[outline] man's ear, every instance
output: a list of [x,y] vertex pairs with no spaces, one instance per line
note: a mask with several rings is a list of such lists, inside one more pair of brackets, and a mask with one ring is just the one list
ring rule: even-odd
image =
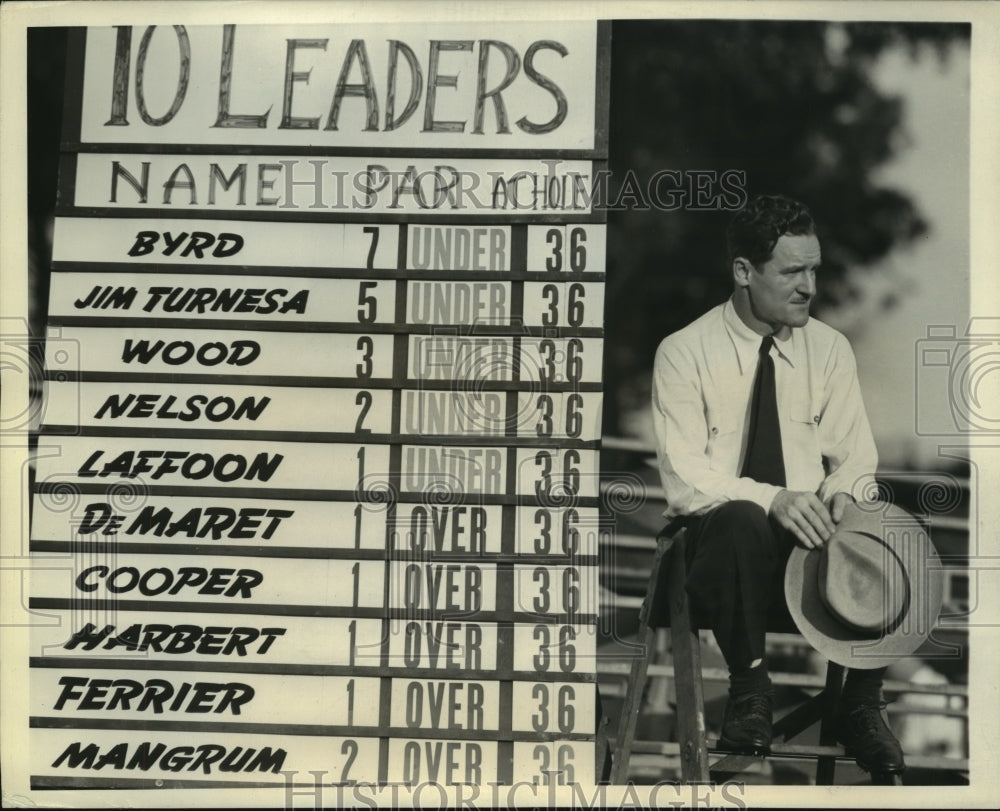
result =
[[749,286],[750,280],[750,274],[753,266],[745,257],[737,257],[733,259],[732,268],[734,283],[739,287],[745,287]]

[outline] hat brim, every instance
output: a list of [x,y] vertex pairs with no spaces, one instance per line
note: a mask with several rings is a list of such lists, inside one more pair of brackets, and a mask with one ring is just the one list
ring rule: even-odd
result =
[[880,538],[899,558],[909,582],[911,599],[905,612],[894,629],[888,633],[867,636],[847,626],[828,610],[818,591],[818,570],[822,550],[796,546],[789,558],[785,573],[785,594],[789,611],[798,630],[816,650],[833,662],[856,669],[872,669],[886,666],[901,658],[912,654],[926,641],[936,622],[942,605],[944,588],[944,572],[931,539],[919,522],[898,506],[886,504],[868,504],[863,507],[849,504],[837,531],[865,532]]

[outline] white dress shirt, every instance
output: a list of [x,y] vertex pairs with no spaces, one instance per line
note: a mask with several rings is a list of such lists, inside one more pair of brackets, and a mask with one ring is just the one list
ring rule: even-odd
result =
[[[652,406],[660,473],[668,504],[665,517],[700,514],[728,500],[751,500],[767,510],[781,488],[739,476],[745,452],[750,400],[762,337],[741,321],[730,300],[716,307],[691,324],[664,339],[658,347],[654,367]],[[836,492],[848,492],[861,501],[866,493],[871,498],[877,453],[861,395],[853,352],[845,336],[813,318],[804,327],[791,329],[788,338],[776,341],[771,353],[775,363],[776,391],[787,489],[814,492],[826,503]]]

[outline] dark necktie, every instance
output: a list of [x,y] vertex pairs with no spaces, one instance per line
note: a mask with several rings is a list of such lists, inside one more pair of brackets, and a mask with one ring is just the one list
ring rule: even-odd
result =
[[759,351],[759,361],[751,399],[747,449],[741,476],[751,478],[759,482],[786,487],[776,395],[774,362],[770,356],[770,350],[774,343],[773,336],[766,336],[762,341]]

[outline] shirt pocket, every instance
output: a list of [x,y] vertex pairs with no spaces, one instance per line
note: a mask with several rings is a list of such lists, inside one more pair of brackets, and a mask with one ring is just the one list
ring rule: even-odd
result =
[[820,419],[818,414],[804,397],[801,401],[793,402],[788,412],[788,418],[782,426],[782,436],[783,454],[788,463],[786,467],[792,467],[799,470],[812,470],[822,466],[822,459],[819,426]]
[[708,432],[707,453],[711,469],[728,473],[735,474],[741,449],[745,414],[733,407],[720,405],[710,409],[707,416]]

